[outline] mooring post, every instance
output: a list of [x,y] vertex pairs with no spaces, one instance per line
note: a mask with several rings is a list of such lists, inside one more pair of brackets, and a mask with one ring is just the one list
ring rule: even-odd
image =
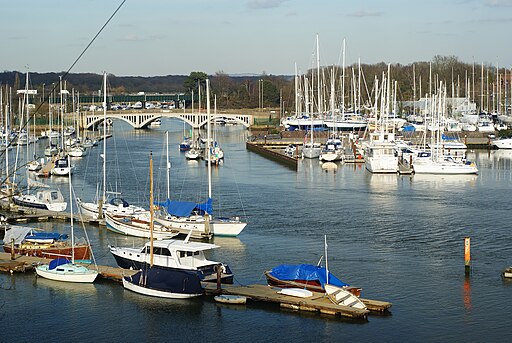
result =
[[471,263],[470,244],[470,237],[465,237],[464,242],[464,250],[465,270],[465,274],[468,275],[470,274],[471,270]]
[[15,242],[14,238],[12,238],[10,244],[11,242],[11,260],[15,260],[15,255],[14,242]]
[[217,275],[216,284],[217,290],[221,290],[221,267],[222,266],[218,265],[216,267],[216,277]]

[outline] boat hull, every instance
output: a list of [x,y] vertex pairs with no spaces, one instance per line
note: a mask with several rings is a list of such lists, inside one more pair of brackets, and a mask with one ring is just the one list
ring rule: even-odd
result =
[[41,265],[36,267],[36,274],[41,277],[52,280],[57,281],[65,282],[84,283],[93,283],[98,275],[98,272],[94,270],[90,270],[86,267],[75,265],[68,265],[60,267],[50,270],[48,265]]
[[366,310],[367,308],[365,304],[357,297],[347,290],[343,288],[328,284],[325,284],[325,291],[331,301],[335,304],[342,306],[346,306],[359,309]]
[[[14,252],[19,255],[32,256],[43,258],[55,259],[61,257],[71,257],[72,253],[72,247],[68,245],[49,246],[45,245],[37,244],[23,244],[20,246],[14,248]],[[75,245],[74,251],[76,260],[90,260],[91,256],[90,245]],[[3,248],[6,253],[12,253],[11,245],[6,244]]]
[[[325,293],[325,289],[318,280],[283,280],[279,279],[272,275],[270,271],[265,271],[264,274],[267,280],[267,283],[269,286],[283,288],[300,288],[308,290],[314,292]],[[359,298],[361,292],[361,288],[348,286],[343,288]]]
[[[157,267],[165,269],[172,270],[176,271],[176,275],[179,275],[180,270],[188,274],[193,273],[197,274],[199,279],[206,282],[215,282],[217,281],[215,268],[218,264],[203,267],[196,270],[190,270],[174,268],[159,264]],[[135,260],[124,257],[119,254],[118,249],[114,247],[110,247],[110,250],[116,261],[119,267],[126,269],[138,270],[142,270],[147,267],[148,264],[143,260]],[[221,283],[226,284],[233,284],[233,275],[226,265],[226,272],[221,272]],[[146,258],[145,254],[140,254],[142,259]],[[138,256],[136,254],[128,254],[132,257]]]
[[[123,277],[123,287],[137,293],[149,296],[165,298],[191,298],[200,296],[204,294],[204,290],[202,287],[198,274],[180,270],[171,270],[153,266],[146,270],[142,270],[132,276]],[[141,283],[145,280],[145,284]]]
[[[113,216],[109,214],[105,214],[105,219],[108,229],[114,232],[122,234],[136,237],[140,237],[149,239],[150,237],[149,223],[145,223],[141,222],[134,225],[133,219],[131,219],[127,216]],[[162,239],[171,238],[177,235],[179,233],[174,230],[160,226],[155,226],[153,230],[153,239]]]
[[[237,218],[232,219],[216,218],[209,221],[210,231],[216,236],[235,237],[239,235],[247,225],[247,223],[237,220]],[[197,218],[183,217],[171,218],[157,218],[156,220],[164,226],[172,229],[181,230],[190,230],[204,234],[206,233],[206,229],[204,217]]]

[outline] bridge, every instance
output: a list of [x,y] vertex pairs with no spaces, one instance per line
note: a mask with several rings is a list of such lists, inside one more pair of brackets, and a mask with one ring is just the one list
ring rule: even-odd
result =
[[[172,112],[169,110],[147,110],[133,111],[129,110],[117,111],[107,111],[106,115],[106,119],[119,119],[126,122],[136,129],[140,129],[148,127],[155,120],[163,118],[173,118],[181,120],[185,122],[194,128],[200,128],[206,125],[208,121],[208,115],[205,113],[196,113]],[[247,128],[254,124],[253,115],[217,113],[218,114],[211,114],[211,122],[217,118],[229,118],[234,123],[242,124]],[[91,129],[104,120],[104,113],[99,111],[90,113],[84,116],[82,126],[87,129]]]

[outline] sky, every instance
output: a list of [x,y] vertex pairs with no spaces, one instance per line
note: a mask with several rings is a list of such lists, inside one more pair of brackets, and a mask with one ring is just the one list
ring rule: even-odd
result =
[[[316,34],[319,38],[320,65],[342,65],[342,45],[346,41],[346,66],[356,62],[371,64],[380,62],[408,64],[418,61],[430,61],[436,55],[458,57],[461,62],[496,65],[508,68],[512,67],[512,44],[510,35],[512,24],[512,0],[278,0],[126,0],[119,10],[72,68],[71,73],[101,73],[105,71],[116,76],[141,76],[188,75],[195,70],[211,75],[220,72],[232,75],[251,74],[294,75],[295,64],[300,72],[316,66]],[[22,0],[0,0],[3,15],[0,21],[0,71],[56,72],[67,71],[121,4],[123,0]]]

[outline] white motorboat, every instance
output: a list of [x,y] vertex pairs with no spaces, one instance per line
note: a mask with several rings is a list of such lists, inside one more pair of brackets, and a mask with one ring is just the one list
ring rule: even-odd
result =
[[[208,260],[204,253],[220,247],[214,244],[199,242],[193,242],[189,241],[190,235],[187,239],[183,240],[169,239],[153,241],[153,265],[159,267],[175,270],[177,275],[185,276],[187,274],[180,272],[187,271],[193,274],[197,273],[199,278],[203,281],[215,282],[217,279],[217,268],[221,268],[221,282],[233,284],[233,274],[228,266],[219,262]],[[140,270],[150,263],[150,252],[151,246],[150,242],[146,242],[145,246],[136,248],[132,247],[123,247],[109,246],[110,250],[120,268]]]
[[512,149],[512,138],[499,138],[501,139],[496,139],[491,142],[491,145],[494,146],[499,149]]
[[68,176],[72,173],[73,167],[70,163],[68,158],[66,157],[62,157],[55,160],[53,168],[51,169],[51,173],[52,175],[61,176]]
[[42,189],[33,194],[14,195],[13,198],[14,203],[20,206],[36,208],[59,212],[65,211],[67,204],[62,195],[59,189]]
[[396,173],[398,169],[398,157],[395,151],[394,134],[390,133],[379,132],[371,134],[371,138],[369,144],[366,146],[364,159],[365,161],[365,166],[367,170],[373,173]]

